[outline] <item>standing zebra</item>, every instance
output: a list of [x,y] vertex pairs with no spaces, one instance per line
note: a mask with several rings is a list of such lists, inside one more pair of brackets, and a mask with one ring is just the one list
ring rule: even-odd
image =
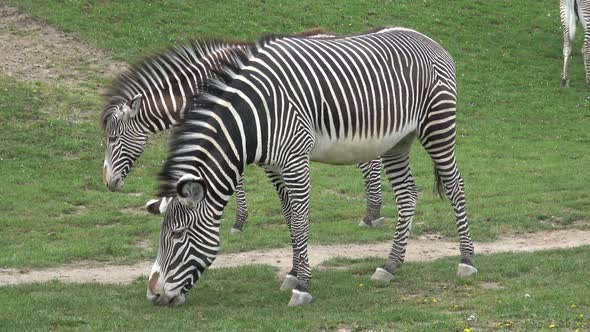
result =
[[586,83],[590,84],[590,0],[560,0],[560,16],[563,30],[564,38],[563,53],[564,61],[562,73],[561,87],[569,87],[569,81],[567,71],[568,64],[572,53],[572,44],[575,34],[577,22],[580,21],[584,31],[584,43],[582,49],[582,53],[584,61]]
[[219,228],[221,215],[246,165],[254,163],[264,167],[281,199],[293,246],[293,267],[283,282],[282,289],[292,289],[291,305],[302,305],[313,301],[309,291],[311,276],[307,250],[309,231],[308,215],[310,182],[309,160],[339,165],[363,162],[381,156],[386,174],[395,192],[399,213],[393,245],[385,264],[372,275],[373,280],[389,282],[403,261],[411,223],[415,210],[417,191],[410,169],[409,159],[411,144],[417,136],[434,162],[436,179],[441,181],[455,211],[461,254],[458,275],[467,276],[477,272],[472,260],[474,252],[466,217],[464,187],[455,159],[455,136],[456,97],[455,64],[448,52],[431,39],[415,31],[402,28],[382,28],[366,34],[322,39],[275,37],[265,39],[238,61],[237,69],[224,69],[226,83],[212,82],[213,89],[197,101],[197,106],[188,110],[182,123],[175,132],[169,156],[160,174],[160,196],[171,197],[161,227],[159,250],[149,278],[147,297],[153,304],[179,304],[184,302],[186,293],[217,256],[219,245]]
[[[123,181],[133,164],[143,152],[146,142],[151,135],[175,126],[182,116],[190,99],[197,97],[204,82],[211,77],[213,72],[220,69],[221,64],[232,61],[234,52],[243,52],[248,47],[253,46],[245,43],[229,43],[213,41],[195,41],[190,44],[167,50],[160,55],[148,58],[118,77],[108,95],[108,102],[101,116],[101,123],[105,136],[105,156],[103,170],[103,180],[110,191],[118,191],[122,189]],[[372,226],[379,226],[383,224],[383,219],[380,214],[381,204],[380,177],[381,165],[379,159],[359,165],[365,180],[367,203],[367,212],[359,225]],[[232,234],[240,233],[243,229],[248,213],[243,186],[243,177],[240,177],[236,190],[236,221],[231,230]],[[316,38],[330,37],[317,28],[297,35]]]

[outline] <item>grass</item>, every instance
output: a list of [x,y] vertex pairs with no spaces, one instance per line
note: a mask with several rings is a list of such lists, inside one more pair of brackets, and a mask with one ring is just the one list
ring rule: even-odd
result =
[[290,293],[278,291],[279,281],[271,267],[253,266],[209,271],[189,293],[186,304],[180,307],[156,307],[148,304],[144,296],[146,281],[141,279],[127,286],[88,284],[79,285],[54,282],[0,288],[3,308],[0,312],[0,330],[131,330],[280,331],[333,331],[339,328],[351,331],[462,331],[466,328],[476,331],[507,330],[525,331],[576,330],[585,331],[590,328],[590,284],[582,282],[590,277],[587,261],[590,247],[524,254],[504,254],[479,257],[480,276],[467,282],[454,276],[456,263],[452,258],[428,263],[409,263],[403,267],[391,285],[384,287],[373,285],[368,278],[382,259],[354,260],[335,259],[314,272],[313,291],[316,302],[308,306],[292,308],[286,306]]
[[[200,2],[198,6],[179,1],[164,2],[56,1],[25,0],[8,2],[65,31],[78,33],[81,39],[111,52],[118,59],[134,62],[146,54],[191,37],[216,36],[253,40],[261,34],[294,32],[317,26],[339,33],[359,32],[380,25],[400,25],[414,28],[433,37],[449,50],[457,62],[459,93],[458,122],[458,162],[466,182],[469,219],[475,240],[491,240],[502,234],[571,227],[588,227],[575,221],[590,220],[590,173],[585,171],[590,163],[588,152],[590,104],[579,53],[570,66],[571,89],[559,89],[561,58],[561,36],[557,6],[549,0],[534,3],[502,1],[477,2],[467,1],[431,2],[400,1],[392,2],[361,1],[345,4],[321,1],[302,1],[286,5],[257,2]],[[104,83],[84,84],[76,90],[34,82],[22,82],[0,75],[0,120],[1,206],[0,267],[40,267],[86,259],[123,263],[154,257],[157,243],[159,218],[143,214],[140,207],[155,194],[155,177],[166,154],[165,134],[153,140],[131,174],[122,193],[108,193],[101,181],[103,150],[97,118],[103,105],[98,91],[90,88]],[[364,211],[363,181],[357,168],[312,164],[311,241],[315,243],[365,243],[392,239],[395,207],[392,191],[383,180],[385,226],[385,230],[359,229],[356,225]],[[251,216],[244,235],[230,238],[228,234],[236,210],[233,202],[227,207],[222,228],[222,250],[227,252],[290,245],[277,196],[259,168],[248,168],[245,185]],[[413,230],[414,235],[435,232],[451,238],[456,234],[452,210],[448,202],[438,200],[432,192],[431,162],[419,145],[412,152],[412,168],[420,193]],[[137,245],[147,240],[152,247]]]

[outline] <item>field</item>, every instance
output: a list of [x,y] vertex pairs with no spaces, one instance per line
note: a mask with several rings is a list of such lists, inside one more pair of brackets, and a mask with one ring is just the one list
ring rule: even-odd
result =
[[[363,32],[375,26],[392,25],[410,27],[427,34],[449,50],[457,64],[459,94],[458,113],[458,163],[465,179],[471,232],[476,241],[492,241],[507,236],[560,229],[590,230],[590,154],[590,89],[584,84],[579,35],[570,69],[571,88],[559,89],[562,55],[558,5],[553,1],[438,1],[352,2],[302,1],[286,4],[259,1],[187,2],[34,1],[0,1],[0,46],[6,60],[0,59],[0,267],[25,271],[54,266],[85,264],[131,264],[155,258],[160,218],[143,213],[143,204],[155,195],[155,176],[166,154],[166,133],[153,139],[129,176],[122,193],[108,193],[100,178],[104,151],[98,117],[103,105],[102,93],[126,64],[190,38],[211,37],[252,40],[264,34],[295,32],[318,26],[340,34]],[[187,303],[181,308],[154,308],[145,301],[145,277],[129,285],[77,284],[54,282],[0,287],[0,330],[138,329],[271,330],[495,330],[590,329],[588,290],[590,246],[544,252],[477,256],[480,276],[467,281],[454,277],[456,258],[406,264],[390,287],[381,288],[371,284],[368,278],[387,252],[374,259],[333,259],[315,270],[312,290],[317,302],[305,308],[287,308],[288,294],[280,293],[275,270],[263,265],[211,270],[189,294]],[[361,172],[356,168],[312,164],[311,243],[316,244],[366,244],[392,240],[396,212],[393,194],[383,179],[385,229],[358,229],[357,224],[365,209]],[[229,253],[290,246],[277,196],[259,168],[247,169],[245,187],[251,216],[243,234],[237,238],[228,236],[236,210],[233,200],[226,210],[222,227],[222,253]],[[432,163],[418,143],[412,151],[412,168],[420,193],[412,236],[437,235],[448,241],[456,241],[454,218],[449,202],[440,200],[432,193]]]

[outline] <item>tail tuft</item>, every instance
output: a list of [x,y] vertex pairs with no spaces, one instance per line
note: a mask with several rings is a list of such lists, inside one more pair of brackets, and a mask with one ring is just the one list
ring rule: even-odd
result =
[[443,183],[441,177],[436,168],[437,167],[433,165],[434,181],[434,186],[433,190],[435,194],[438,193],[439,197],[442,199],[446,198],[445,197],[445,191]]

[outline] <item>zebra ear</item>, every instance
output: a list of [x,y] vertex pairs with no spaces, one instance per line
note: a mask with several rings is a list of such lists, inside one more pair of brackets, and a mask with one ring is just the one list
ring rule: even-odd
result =
[[129,103],[129,105],[130,111],[128,115],[129,117],[133,117],[137,115],[139,111],[141,105],[142,99],[142,95],[140,94],[135,95],[133,98]]
[[163,197],[159,199],[153,199],[147,202],[145,207],[146,209],[150,214],[161,215],[165,213],[167,209],[169,203],[171,199],[170,197]]
[[184,174],[177,183],[176,190],[180,201],[184,206],[194,208],[200,202],[204,199],[206,193],[206,189],[204,180],[193,175],[189,174]]

